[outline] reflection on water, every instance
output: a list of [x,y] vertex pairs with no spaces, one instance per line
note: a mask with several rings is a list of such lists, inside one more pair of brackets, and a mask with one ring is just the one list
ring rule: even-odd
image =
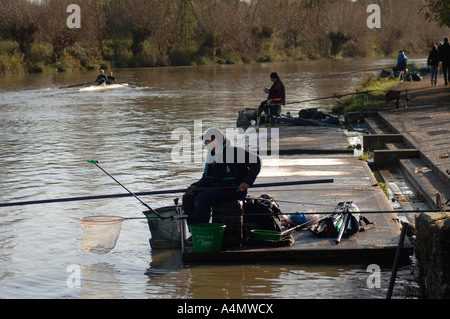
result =
[[[154,263],[153,260],[147,272],[149,279],[146,294],[148,298],[177,298],[181,296],[188,298],[222,299],[226,298],[233,299],[261,298],[304,299],[373,298],[379,299],[385,298],[390,278],[390,267],[383,268],[380,275],[381,289],[368,289],[367,281],[370,274],[367,270],[367,265],[317,265],[286,263],[280,264],[272,263],[212,265],[191,264],[183,267],[172,265],[179,256],[164,256],[169,260],[161,266],[161,261]],[[400,271],[397,282],[396,291],[400,296],[412,298],[417,295],[417,286],[413,281],[415,275],[410,267],[405,267]]]
[[[123,192],[112,180],[86,160],[98,159],[104,168],[133,192],[180,188],[200,178],[203,163],[182,164],[171,160],[171,149],[177,142],[170,137],[173,130],[180,127],[194,133],[194,120],[201,120],[204,129],[211,127],[234,128],[238,110],[247,107],[257,107],[266,97],[262,89],[270,85],[269,73],[277,71],[286,86],[288,103],[285,109],[295,115],[301,108],[318,107],[328,111],[332,100],[292,103],[314,98],[328,96],[344,91],[358,81],[354,73],[333,78],[328,75],[352,71],[372,69],[392,64],[391,60],[338,60],[198,67],[114,70],[118,79],[131,84],[140,84],[147,88],[139,90],[126,88],[101,92],[79,92],[77,88],[58,88],[95,79],[97,72],[82,72],[0,77],[0,202],[96,195]],[[144,220],[125,220],[115,248],[107,254],[97,255],[82,250],[83,233],[79,221],[80,216],[111,215],[125,217],[140,217],[143,207],[133,198],[0,208],[0,298],[227,298],[245,298],[374,297],[382,296],[384,291],[367,291],[365,265],[340,267],[270,264],[218,266],[194,265],[183,266],[174,262],[157,262],[149,247],[149,230]],[[80,289],[69,289],[66,284],[68,265],[80,265],[84,284]],[[177,195],[162,195],[143,198],[152,207],[170,206]],[[298,164],[307,166],[309,161],[298,158]],[[323,159],[323,166],[334,164]],[[310,172],[316,177],[320,172]]]

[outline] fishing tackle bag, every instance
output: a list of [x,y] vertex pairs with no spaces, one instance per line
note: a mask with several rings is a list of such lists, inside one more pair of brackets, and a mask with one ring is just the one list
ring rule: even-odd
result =
[[262,195],[258,198],[246,198],[243,204],[244,216],[244,224],[245,228],[250,229],[254,229],[269,230],[274,231],[281,232],[281,222],[280,215],[282,214],[281,210],[279,206],[273,198],[267,195]]
[[368,230],[374,226],[375,224],[359,214],[359,208],[352,202],[343,202],[338,204],[331,216],[323,218],[312,225],[308,228],[316,237],[329,238],[337,237],[341,228],[343,225],[346,215],[349,214],[349,220],[346,229],[344,230],[343,237],[347,238],[352,236],[359,232]]

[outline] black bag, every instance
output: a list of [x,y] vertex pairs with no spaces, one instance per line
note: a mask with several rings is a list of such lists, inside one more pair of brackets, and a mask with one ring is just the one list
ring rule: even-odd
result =
[[280,215],[282,214],[281,210],[278,205],[274,199],[267,195],[261,195],[260,198],[252,199],[246,199],[243,204],[244,216],[244,225],[246,229],[254,229],[269,230],[274,231],[281,232],[281,224]]

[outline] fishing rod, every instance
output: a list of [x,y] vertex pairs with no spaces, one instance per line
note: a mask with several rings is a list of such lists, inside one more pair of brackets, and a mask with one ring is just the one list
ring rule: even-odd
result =
[[[159,195],[183,193],[187,192],[187,188],[180,189],[176,189],[153,191],[130,193],[100,195],[76,197],[50,199],[29,201],[25,201],[6,203],[0,203],[0,207],[7,207],[31,205],[44,204],[67,202],[81,201],[94,200],[106,199],[119,198],[134,196],[144,196]],[[313,184],[334,183],[334,179],[325,179],[321,180],[295,181],[289,182],[265,183],[252,185],[250,188],[279,187],[286,186],[293,186]],[[237,186],[223,186],[225,187],[214,188],[217,189],[235,189]],[[199,187],[197,191],[202,191],[209,190],[212,188],[204,187]]]
[[346,96],[357,95],[361,95],[366,94],[377,91],[375,90],[368,90],[364,91],[358,92],[343,94],[335,95],[324,97],[310,99],[306,100],[289,102],[290,103],[286,103],[286,105],[294,104],[298,104],[308,102],[323,100],[337,98],[341,98]]
[[392,66],[390,65],[388,65],[382,68],[377,68],[365,70],[348,72],[339,73],[330,75],[313,78],[310,80],[315,80],[319,79],[335,77],[348,75],[360,73],[376,71],[383,70],[386,68],[392,68]]
[[92,163],[96,166],[112,179],[119,185],[127,191],[130,195],[134,197],[144,206],[150,211],[156,215],[161,219],[165,219],[163,217],[154,210],[147,204],[143,201],[135,194],[132,192],[117,180],[99,165],[97,160],[89,160],[86,162],[91,163]]

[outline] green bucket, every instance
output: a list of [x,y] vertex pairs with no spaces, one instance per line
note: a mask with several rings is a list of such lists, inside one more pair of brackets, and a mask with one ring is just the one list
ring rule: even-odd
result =
[[199,223],[190,225],[190,229],[192,237],[193,245],[195,252],[216,252],[221,250],[222,246],[225,225],[218,223]]

